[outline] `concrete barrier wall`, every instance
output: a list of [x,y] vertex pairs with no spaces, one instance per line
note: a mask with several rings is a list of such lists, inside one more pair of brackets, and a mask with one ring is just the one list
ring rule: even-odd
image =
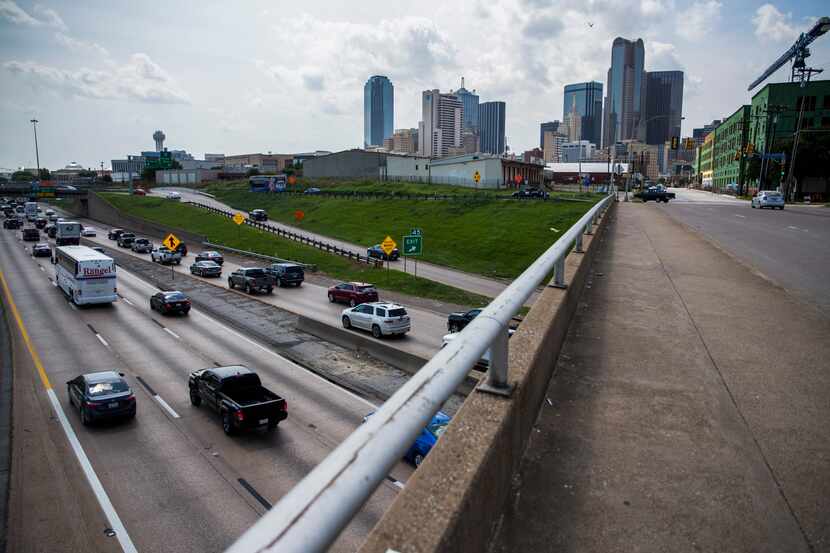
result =
[[613,202],[593,235],[584,237],[584,254],[571,254],[566,261],[567,290],[546,287],[510,341],[508,378],[516,387],[510,398],[474,392],[469,396],[441,439],[373,530],[361,549],[361,553],[384,553],[390,549],[401,553],[456,552],[478,553],[487,551],[511,492],[512,479],[519,467],[580,295],[599,239],[616,206]]

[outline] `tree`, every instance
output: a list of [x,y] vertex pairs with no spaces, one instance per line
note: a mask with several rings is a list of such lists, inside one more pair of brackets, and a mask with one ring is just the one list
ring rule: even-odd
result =
[[80,170],[78,174],[79,177],[86,177],[93,178],[97,176],[96,172],[89,170]]
[[15,171],[12,175],[12,180],[18,182],[26,181],[26,182],[34,180],[35,176],[31,172],[27,171]]
[[155,174],[158,168],[154,167],[145,167],[142,172],[141,175],[142,180],[148,182],[155,182]]
[[50,180],[50,172],[49,170],[45,168],[41,168],[40,171],[40,180]]
[[104,182],[108,183],[112,183],[113,181],[112,176],[108,174],[105,174],[102,178],[101,180]]

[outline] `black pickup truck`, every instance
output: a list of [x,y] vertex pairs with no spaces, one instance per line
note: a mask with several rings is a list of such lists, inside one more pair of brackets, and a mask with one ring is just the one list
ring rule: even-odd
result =
[[240,268],[231,273],[228,278],[228,286],[231,290],[237,287],[252,295],[255,291],[271,294],[276,282],[274,277],[262,268]]
[[670,199],[675,199],[675,193],[668,191],[664,188],[656,186],[654,187],[649,187],[642,191],[634,195],[642,200],[643,202],[647,202],[651,200],[658,202],[656,203],[663,202],[668,203]]
[[264,427],[272,432],[281,421],[288,417],[286,400],[263,387],[257,374],[247,367],[241,366],[226,366],[193,371],[189,378],[189,391],[191,403],[198,408],[202,403],[220,414],[224,432],[230,436],[240,431]]

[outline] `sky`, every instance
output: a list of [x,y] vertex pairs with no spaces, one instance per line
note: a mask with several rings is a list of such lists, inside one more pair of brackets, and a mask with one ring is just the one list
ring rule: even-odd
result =
[[[199,157],[206,153],[290,153],[360,147],[363,142],[363,86],[369,75],[386,74],[395,86],[395,128],[417,128],[423,89],[457,90],[463,75],[467,89],[475,89],[482,101],[501,100],[507,102],[507,143],[515,153],[538,146],[539,123],[562,118],[563,85],[597,79],[605,85],[614,37],[645,40],[645,70],[684,70],[684,132],[728,115],[752,98],[746,87],[821,16],[830,15],[830,7],[818,0],[764,2],[703,0],[422,0],[418,2],[241,0],[237,2],[90,0],[0,0],[0,168],[35,167],[32,118],[37,118],[40,165],[56,170],[74,161],[91,168],[110,167],[110,160],[153,148],[152,133],[163,129],[168,149],[185,149]],[[830,70],[830,34],[813,43],[810,65]],[[781,83],[789,78],[788,65],[769,79]]]

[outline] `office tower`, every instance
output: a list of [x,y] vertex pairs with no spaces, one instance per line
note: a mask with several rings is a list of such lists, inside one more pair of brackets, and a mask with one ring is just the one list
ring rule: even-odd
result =
[[579,128],[578,137],[571,140],[587,140],[599,148],[601,144],[602,116],[602,101],[603,85],[599,82],[586,82],[566,85],[564,89],[564,96],[563,111],[567,114],[575,111],[579,117]]
[[546,163],[557,163],[561,161],[561,147],[567,142],[567,138],[563,135],[554,131],[545,131],[543,135],[543,158]]
[[480,151],[482,152],[500,155],[505,152],[505,118],[506,106],[505,102],[499,101],[481,103],[479,111],[480,137]]
[[413,154],[417,153],[418,143],[418,130],[413,128],[409,129],[399,129],[395,131],[391,139],[391,151]]
[[544,122],[540,124],[540,149],[545,150],[544,141],[545,132],[556,132],[559,130],[560,122],[556,120],[549,122]]
[[605,100],[603,146],[607,146],[618,141],[638,138],[643,98],[645,88],[644,79],[644,45],[642,39],[631,41],[618,37],[613,41],[611,66],[608,71],[607,82],[607,93]]
[[446,156],[451,148],[462,148],[462,119],[463,105],[457,96],[453,94],[441,94],[438,89],[423,91],[422,96],[422,120],[419,124],[418,137],[419,146],[418,150],[420,155],[428,157],[439,157]]
[[564,129],[560,127],[560,132],[568,137],[568,140],[572,142],[581,140],[582,122],[582,118],[576,107],[576,98],[575,96],[571,98],[571,104],[566,106],[567,110],[563,118],[563,125]]
[[461,88],[454,93],[462,103],[463,108],[462,119],[462,129],[468,129],[477,131],[479,124],[479,97],[474,90],[471,92],[464,87],[464,79],[462,76],[461,84]]
[[640,139],[648,144],[663,144],[668,141],[674,136],[679,138],[681,134],[681,124],[684,75],[682,71],[658,71],[646,73],[645,100],[644,114],[641,122]]
[[721,120],[713,120],[711,123],[707,124],[700,128],[693,129],[693,134],[692,136],[697,146],[700,146],[708,135],[721,124]]
[[364,147],[377,146],[382,146],[385,140],[393,135],[394,117],[394,88],[388,77],[375,75],[369,78],[364,87]]

